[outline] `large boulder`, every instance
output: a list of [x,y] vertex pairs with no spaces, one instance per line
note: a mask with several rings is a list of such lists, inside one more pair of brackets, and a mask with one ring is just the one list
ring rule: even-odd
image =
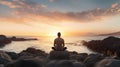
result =
[[86,53],[71,53],[70,51],[70,59],[72,60],[76,60],[80,62],[82,62],[87,58],[88,54]]
[[0,47],[4,47],[6,44],[11,43],[11,40],[4,35],[0,35]]
[[45,67],[85,67],[85,65],[79,62],[77,62],[69,60],[52,60],[54,61],[49,61],[51,62],[47,63]]
[[69,52],[67,51],[51,51],[49,55],[48,54],[48,59],[51,60],[69,60],[70,59],[69,56]]
[[88,54],[86,53],[81,53],[77,56],[77,60],[83,62],[88,56]]
[[4,64],[5,66],[8,62],[12,62],[12,60],[10,56],[3,51],[0,51],[0,64]]
[[104,58],[104,57],[99,54],[91,54],[84,60],[84,64],[88,67],[94,67],[94,64],[98,62]]
[[[92,51],[99,52],[99,53],[102,53],[106,55],[114,55],[116,51],[120,49],[120,38],[117,37],[114,37],[114,36],[110,36],[102,40],[92,40],[87,42],[87,41],[85,41],[83,42],[83,45],[87,46],[89,49],[91,49]],[[110,51],[108,52],[108,51]],[[109,53],[109,52],[111,52]]]
[[5,66],[8,67],[42,67],[43,65],[43,63],[41,59],[32,57],[25,57],[27,58],[22,59],[24,58],[20,59],[18,59],[18,60],[8,64],[8,65]]
[[13,59],[11,60],[15,60],[18,59],[19,55],[17,53],[13,52],[5,52]]
[[62,60],[64,61],[59,61],[56,65],[56,67],[74,67],[74,66],[73,62],[66,60]]
[[6,67],[2,64],[0,64],[0,67]]
[[74,62],[73,65],[74,63],[74,67],[86,67],[83,63],[79,62]]
[[39,49],[37,49],[30,47],[31,48],[26,48],[28,49],[24,50],[20,53],[19,54],[20,56],[24,54],[28,54],[31,55],[29,54],[39,56],[47,57],[47,55],[49,54],[45,53],[46,52]]
[[107,58],[100,61],[101,62],[96,63],[96,66],[94,67],[120,67],[120,60],[118,60],[110,58]]

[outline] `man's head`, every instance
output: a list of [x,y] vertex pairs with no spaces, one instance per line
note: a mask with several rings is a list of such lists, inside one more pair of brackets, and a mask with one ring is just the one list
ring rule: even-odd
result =
[[57,36],[60,37],[61,35],[60,31],[59,33],[58,31]]

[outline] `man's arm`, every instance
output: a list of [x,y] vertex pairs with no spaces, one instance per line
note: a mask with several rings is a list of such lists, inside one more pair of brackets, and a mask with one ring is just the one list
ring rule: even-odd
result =
[[64,39],[63,38],[63,48],[65,45]]
[[55,46],[55,39],[54,41],[54,48]]

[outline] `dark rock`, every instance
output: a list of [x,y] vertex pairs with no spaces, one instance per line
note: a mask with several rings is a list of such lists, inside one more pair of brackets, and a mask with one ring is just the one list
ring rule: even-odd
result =
[[0,47],[3,47],[7,44],[11,43],[11,40],[4,35],[0,35]]
[[39,40],[35,38],[27,38],[29,39],[22,38],[18,38],[14,36],[10,38],[12,41],[26,41],[35,40]]
[[25,56],[37,56],[37,55],[27,52],[22,52],[18,54],[20,56],[18,57]]
[[120,58],[120,47],[115,48],[117,49],[116,52],[115,52],[117,57]]
[[0,64],[0,67],[6,67],[2,64]]
[[18,59],[19,55],[17,53],[13,52],[5,52],[14,60]]
[[79,62],[74,62],[73,65],[74,63],[74,67],[86,67],[83,63]]
[[42,67],[43,65],[41,60],[37,58],[32,58],[34,57],[31,58],[29,57],[25,59],[20,59],[11,63],[10,62],[7,66],[6,64],[6,67]]
[[82,62],[85,60],[88,55],[87,53],[79,53],[79,54],[76,52],[69,52],[70,54],[70,59],[72,60],[76,60]]
[[31,48],[27,48],[27,49],[22,51],[19,55],[25,54],[32,55],[40,56],[47,57],[47,55],[49,54],[45,53],[46,52],[39,49]]
[[96,54],[91,54],[84,60],[84,64],[88,67],[94,67],[94,64],[98,62],[104,58],[105,57],[100,56],[102,55]]
[[51,61],[47,63],[46,63],[45,67],[55,67],[58,62],[59,61],[53,60]]
[[120,60],[118,60],[107,58],[108,59],[104,59],[97,63],[95,67],[120,67]]
[[116,52],[117,51],[120,49],[120,38],[114,37],[115,36],[111,36],[109,37],[108,37],[102,40],[93,40],[86,42],[84,41],[83,45],[87,46],[88,48],[96,52],[102,53],[106,55],[114,55]]
[[48,54],[48,59],[53,60],[69,60],[70,59],[69,56],[69,52],[67,51],[51,51],[49,55]]
[[12,60],[10,56],[3,51],[0,51],[0,64],[4,64],[5,65],[10,62],[12,62]]
[[56,65],[56,67],[74,67],[74,66],[73,62],[72,62],[68,60],[62,60],[64,61],[59,61]]
[[58,60],[60,61],[56,60],[57,61],[53,60],[55,61],[51,61],[45,65],[47,66],[45,67],[74,67],[74,65],[72,61],[68,60]]
[[51,62],[47,63],[45,67],[85,67],[85,65],[79,62],[75,62],[70,60],[52,60],[54,61],[49,61]]
[[88,56],[88,54],[86,53],[79,53],[81,54],[77,55],[77,60],[83,62]]

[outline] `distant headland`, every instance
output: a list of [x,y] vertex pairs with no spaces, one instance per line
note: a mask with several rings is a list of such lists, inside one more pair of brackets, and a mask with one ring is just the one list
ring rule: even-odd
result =
[[9,37],[8,37],[5,35],[0,35],[0,47],[3,47],[7,44],[11,43],[13,41],[25,41],[38,40],[37,38],[19,38],[15,36]]

